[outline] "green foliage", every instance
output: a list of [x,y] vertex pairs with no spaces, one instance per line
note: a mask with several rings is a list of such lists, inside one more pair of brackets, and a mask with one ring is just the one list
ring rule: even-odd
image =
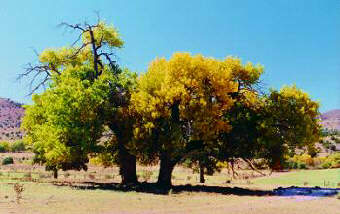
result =
[[321,127],[317,118],[319,115],[318,109],[320,105],[316,102],[311,100],[308,94],[299,89],[294,86],[287,86],[278,91],[272,90],[270,94],[265,97],[265,106],[263,112],[263,120],[260,125],[261,135],[260,139],[266,146],[266,151],[263,156],[269,161],[269,165],[273,168],[282,168],[285,154],[293,154],[297,148],[307,147],[314,147],[315,142],[319,141],[320,135],[320,129]]
[[1,142],[0,143],[0,152],[9,152],[11,149],[11,144],[9,142],[5,141]]
[[[161,160],[165,178],[169,180],[173,168],[178,162],[189,161],[191,165],[200,164],[209,175],[220,169],[218,163],[231,162],[240,158],[246,161],[251,167],[254,159],[264,160],[272,169],[280,169],[287,155],[294,154],[296,148],[307,148],[310,154],[316,156],[314,142],[318,142],[321,133],[318,119],[319,115],[319,104],[311,99],[308,94],[294,86],[287,86],[263,95],[256,87],[263,72],[263,67],[249,63],[243,64],[239,58],[229,57],[222,60],[197,55],[193,56],[187,53],[176,53],[168,60],[161,58],[153,61],[146,72],[137,79],[137,75],[126,70],[121,69],[102,51],[123,47],[123,43],[116,28],[99,21],[95,26],[85,25],[87,29],[81,33],[80,47],[66,47],[44,50],[39,57],[39,63],[50,71],[49,87],[43,93],[32,95],[33,105],[26,106],[26,111],[22,126],[26,134],[24,141],[35,154],[35,162],[44,163],[48,170],[86,169],[90,156],[92,164],[108,166],[128,160],[122,154],[134,156],[143,164],[149,164]],[[302,168],[308,167],[308,163],[300,161],[291,163],[291,167]],[[24,144],[17,142],[12,151],[24,151]],[[103,139],[103,134],[109,130],[112,135],[109,139]],[[5,144],[0,147],[0,151],[5,150]],[[76,25],[75,29],[83,29]]]
[[15,163],[14,162],[13,158],[11,157],[5,157],[2,161],[2,165],[7,165]]
[[152,170],[143,170],[141,173],[140,177],[145,181],[143,182],[148,182],[151,178],[153,174]]
[[307,154],[298,155],[294,155],[292,158],[288,158],[285,163],[285,167],[290,169],[294,169],[317,168],[321,168],[325,169],[332,168],[340,168],[340,153],[334,153],[325,157],[313,157]]
[[0,153],[9,152],[22,152],[26,150],[26,148],[24,142],[19,140],[20,141],[18,141],[11,143],[5,141],[1,142],[0,143]]
[[149,158],[152,160],[158,157],[162,154],[168,156],[172,161],[177,162],[182,160],[183,156],[195,155],[195,150],[210,149],[216,147],[216,140],[219,134],[229,131],[231,127],[228,120],[221,116],[227,112],[234,105],[233,93],[244,85],[250,85],[257,81],[263,71],[261,66],[254,66],[250,63],[243,65],[239,59],[231,57],[221,60],[206,57],[199,55],[193,56],[187,53],[175,53],[170,60],[162,59],[157,59],[152,62],[147,72],[139,78],[136,93],[132,93],[132,107],[140,118],[137,122],[134,132],[136,138],[141,139],[141,143],[142,157],[143,161]]
[[4,146],[0,144],[0,153],[2,153],[6,152],[6,150]]
[[320,132],[321,136],[325,137],[330,136],[340,136],[340,131],[335,129],[331,129],[325,128],[327,129],[322,129]]
[[324,161],[322,165],[322,168],[340,168],[340,153],[334,153],[328,156],[327,157]]
[[340,137],[336,137],[334,140],[336,144],[340,144]]
[[25,145],[23,141],[17,141],[13,143],[12,143],[10,147],[11,152],[22,152],[26,150],[26,149]]
[[98,141],[101,136],[103,129],[105,113],[103,111],[103,105],[110,91],[108,82],[111,81],[115,82],[115,78],[108,72],[92,83],[82,77],[93,70],[84,66],[77,69],[73,69],[65,70],[58,78],[57,84],[47,90],[42,94],[33,96],[34,105],[30,106],[26,106],[26,113],[23,122],[22,127],[26,130],[27,134],[24,139],[32,148],[37,156],[36,160],[42,162],[46,162],[47,167],[62,169],[86,169],[85,165],[88,161],[87,155],[98,150]]
[[[99,22],[88,31],[83,32],[82,37],[83,47],[64,47],[57,49],[46,49],[39,57],[40,63],[49,67],[51,71],[51,77],[49,88],[41,94],[36,94],[32,97],[33,105],[25,106],[26,111],[22,126],[26,133],[24,140],[32,149],[35,154],[34,162],[44,163],[47,170],[69,169],[86,170],[89,157],[99,155],[105,159],[107,164],[112,160],[108,158],[116,147],[114,138],[103,145],[100,140],[106,127],[129,120],[127,115],[129,115],[127,106],[130,94],[129,90],[134,87],[136,75],[126,69],[122,70],[102,56],[94,57],[94,51],[101,51],[106,48],[110,49],[122,47],[123,43],[114,27],[107,25],[103,22]],[[92,29],[94,38],[89,34]],[[90,44],[96,45],[95,50]]]

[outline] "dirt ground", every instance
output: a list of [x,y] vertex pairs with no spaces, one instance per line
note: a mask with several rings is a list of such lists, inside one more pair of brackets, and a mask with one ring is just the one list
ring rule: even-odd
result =
[[[298,196],[282,197],[270,195],[271,191],[279,186],[299,185],[321,185],[325,183],[329,183],[336,187],[340,177],[340,169],[313,171],[309,170],[292,172],[274,173],[269,176],[262,177],[247,171],[241,173],[240,179],[231,181],[226,172],[219,173],[212,176],[206,176],[206,185],[198,186],[198,173],[194,174],[192,170],[181,167],[177,167],[174,172],[173,182],[176,186],[166,195],[154,191],[142,190],[130,190],[126,192],[124,188],[107,188],[106,184],[116,183],[120,182],[117,168],[110,168],[90,167],[88,172],[78,172],[74,171],[60,172],[59,180],[53,180],[50,172],[45,172],[43,167],[33,166],[25,162],[32,157],[26,154],[18,154],[14,156],[16,164],[0,167],[0,214],[134,214],[177,214],[182,213],[189,214],[223,214],[227,213],[234,214],[298,214],[302,213],[313,214],[340,214],[340,200],[338,196],[326,197],[316,197]],[[139,178],[141,182],[145,179],[143,171],[148,170],[153,172],[148,182],[156,182],[158,167],[144,167],[138,166]],[[17,193],[13,190],[16,183],[23,185],[22,199],[17,201]],[[97,185],[87,185],[88,183]]]
[[[18,203],[16,199],[16,195],[13,189],[13,183],[0,184],[0,214],[5,214],[9,213],[16,214],[81,214],[85,213],[116,214],[167,214],[188,213],[201,214],[212,213],[220,214],[224,213],[243,214],[251,214],[255,213],[268,214],[293,214],[298,213],[321,214],[335,214],[340,213],[340,200],[335,197],[314,197],[300,196],[282,197],[263,194],[253,194],[253,190],[243,192],[235,191],[221,193],[195,192],[185,191],[177,193],[171,193],[167,195],[162,195],[151,193],[125,192],[113,190],[95,189],[82,189],[65,186],[59,186],[51,184],[31,183],[24,183],[24,188],[23,197]],[[254,187],[258,190],[260,186]],[[247,189],[247,186],[241,187]]]

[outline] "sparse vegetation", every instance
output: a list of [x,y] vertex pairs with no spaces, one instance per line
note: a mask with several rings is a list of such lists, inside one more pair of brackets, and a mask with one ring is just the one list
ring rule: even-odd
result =
[[310,155],[306,154],[298,155],[294,155],[294,157],[290,158],[287,159],[285,166],[289,169],[308,169],[306,168],[314,169],[318,169],[322,168],[326,169],[331,168],[340,168],[340,153],[334,153],[324,157],[311,157]]
[[23,184],[16,183],[13,187],[16,194],[16,200],[19,205],[21,198],[22,200],[22,194],[24,190],[24,186]]
[[14,162],[13,158],[11,157],[5,157],[2,161],[2,165],[7,165],[15,163]]

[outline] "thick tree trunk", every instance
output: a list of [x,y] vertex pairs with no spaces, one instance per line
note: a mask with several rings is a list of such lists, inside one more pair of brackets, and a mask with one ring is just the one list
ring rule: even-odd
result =
[[161,187],[166,188],[170,188],[172,184],[171,181],[172,173],[176,163],[175,161],[171,161],[168,155],[166,154],[162,154],[160,158],[160,169],[157,184]]
[[53,175],[54,179],[57,179],[58,177],[58,170],[56,169],[53,170]]
[[202,163],[201,162],[200,160],[199,162],[199,169],[200,179],[200,183],[205,183],[204,171],[204,167]]
[[135,184],[139,181],[137,181],[136,170],[136,158],[133,154],[132,156],[125,147],[124,145],[120,144],[119,147],[118,155],[119,157],[120,173],[122,180],[122,184]]

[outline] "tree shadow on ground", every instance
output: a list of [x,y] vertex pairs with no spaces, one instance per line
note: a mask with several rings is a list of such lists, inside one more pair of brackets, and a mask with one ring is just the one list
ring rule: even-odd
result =
[[245,188],[233,187],[211,186],[198,185],[192,186],[194,185],[179,185],[171,186],[171,188],[162,187],[154,183],[142,183],[131,185],[125,185],[118,183],[103,183],[91,182],[73,183],[64,182],[60,183],[54,183],[54,185],[59,186],[67,186],[78,189],[91,190],[109,190],[126,192],[133,191],[137,192],[146,193],[165,195],[170,193],[175,194],[186,192],[214,193],[225,195],[250,196],[273,196],[275,192],[271,191],[259,190],[254,190]]

